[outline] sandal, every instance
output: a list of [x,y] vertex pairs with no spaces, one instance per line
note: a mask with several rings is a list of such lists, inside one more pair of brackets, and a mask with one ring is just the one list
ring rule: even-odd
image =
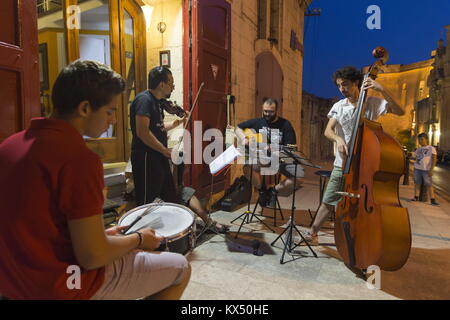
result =
[[209,219],[206,224],[204,228],[207,230],[205,231],[210,231],[220,233],[226,233],[229,231],[230,227],[226,225],[223,224],[222,223],[220,228],[217,227],[218,222],[212,219]]

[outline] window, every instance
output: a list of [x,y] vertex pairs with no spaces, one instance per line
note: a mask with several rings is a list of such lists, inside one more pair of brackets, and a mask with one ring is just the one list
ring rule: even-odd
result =
[[281,35],[283,15],[282,16],[283,8],[283,0],[258,0],[258,39],[266,39],[279,48],[279,43],[281,43]]
[[280,37],[282,26],[282,7],[283,1],[279,0],[271,0],[270,5],[270,37],[268,40],[272,42],[274,44],[278,46],[281,41],[280,42]]
[[267,0],[258,0],[258,39],[266,39],[267,37],[267,9]]

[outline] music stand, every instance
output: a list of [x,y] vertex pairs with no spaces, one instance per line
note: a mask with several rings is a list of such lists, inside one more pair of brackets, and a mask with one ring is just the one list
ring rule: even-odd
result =
[[[230,222],[232,223],[238,219],[242,219],[242,221],[237,232],[235,236],[235,238],[237,238],[244,224],[248,224],[252,222],[253,218],[254,217],[265,226],[274,233],[276,232],[255,214],[255,213],[257,205],[256,203],[255,208],[252,212],[250,209],[251,202],[253,190],[252,191],[253,185],[252,186],[253,168],[253,161],[258,159],[257,158],[257,154],[255,158],[251,157],[252,152],[249,152],[250,170],[250,181],[249,185],[250,191],[250,196],[247,205],[247,210],[243,213],[233,220]],[[259,202],[259,197],[258,200]]]
[[[285,263],[284,259],[286,252],[290,253],[292,255],[293,251],[303,242],[304,242],[312,253],[316,258],[318,257],[314,250],[311,247],[302,234],[297,228],[295,224],[295,193],[297,192],[294,191],[292,199],[291,211],[291,215],[289,219],[288,225],[285,229],[271,244],[272,247],[280,238],[284,244],[283,252],[280,261],[280,265]],[[287,156],[293,160],[295,166],[294,183],[294,190],[296,190],[297,174],[297,170],[298,166],[305,165],[311,167],[318,168],[322,167],[313,164],[307,159],[299,156],[295,154],[287,148],[283,148],[283,150]],[[302,239],[297,245],[293,241],[293,232],[295,229]],[[281,237],[287,232],[285,239]],[[294,257],[291,261],[296,260]]]

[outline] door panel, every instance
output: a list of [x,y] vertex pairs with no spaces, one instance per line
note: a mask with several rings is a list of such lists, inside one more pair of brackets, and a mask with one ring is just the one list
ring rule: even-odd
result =
[[37,34],[37,22],[36,1],[2,0],[0,3],[0,20],[2,24],[0,31],[0,99],[1,103],[0,114],[0,142],[10,135],[27,127],[32,117],[36,117],[40,115],[39,88],[38,53]]
[[18,37],[20,30],[18,30],[19,25],[18,24],[18,5],[17,0],[2,0],[2,4],[0,14],[0,21],[8,27],[4,28],[0,28],[0,41],[12,45],[19,46],[19,37]]
[[[226,0],[194,0],[192,11],[192,53],[190,62],[184,77],[192,80],[192,86],[186,88],[187,81],[185,81],[185,92],[193,92],[189,99],[192,100],[202,82],[206,83],[193,116],[193,120],[202,121],[203,134],[208,128],[217,128],[224,134],[226,126],[226,96],[230,93],[231,55],[231,6]],[[207,164],[192,165],[190,169],[191,183],[199,191],[200,195],[206,195],[210,190],[211,176]],[[219,176],[214,179],[213,191],[223,190],[225,183],[225,176]],[[210,143],[204,141],[203,148]],[[193,141],[200,140],[193,135]]]

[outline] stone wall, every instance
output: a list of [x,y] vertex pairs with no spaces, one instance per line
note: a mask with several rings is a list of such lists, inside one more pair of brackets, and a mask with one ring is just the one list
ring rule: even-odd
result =
[[[256,87],[256,58],[260,53],[270,52],[275,58],[281,67],[283,75],[283,103],[281,116],[289,120],[296,132],[298,142],[301,138],[301,125],[300,121],[301,105],[303,58],[301,51],[290,49],[291,31],[295,32],[301,44],[303,44],[303,34],[305,5],[300,6],[298,0],[282,0],[282,16],[279,34],[278,45],[266,39],[258,39],[258,0],[233,0],[228,2],[232,4],[232,94],[236,96],[236,103],[237,123],[253,118],[262,116],[255,113]],[[232,178],[241,175],[241,169],[237,167],[232,169]]]

